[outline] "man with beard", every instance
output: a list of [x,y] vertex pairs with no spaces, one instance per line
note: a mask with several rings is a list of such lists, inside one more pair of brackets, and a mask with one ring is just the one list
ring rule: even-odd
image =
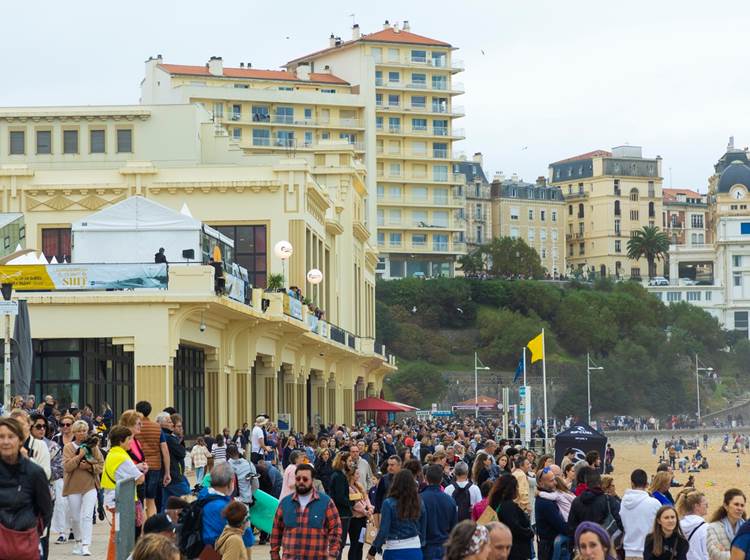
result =
[[295,492],[282,499],[276,511],[270,543],[271,547],[270,554],[272,560],[296,560],[300,559],[313,560],[334,560],[339,555],[342,530],[341,521],[335,503],[327,496],[313,490],[314,468],[308,464],[302,463],[296,466],[295,477]]

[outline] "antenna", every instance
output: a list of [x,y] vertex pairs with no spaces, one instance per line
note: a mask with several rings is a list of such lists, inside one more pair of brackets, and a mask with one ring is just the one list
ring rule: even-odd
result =
[[355,22],[355,15],[356,14],[353,13],[349,14],[349,18],[350,16],[352,19],[352,26],[354,26]]

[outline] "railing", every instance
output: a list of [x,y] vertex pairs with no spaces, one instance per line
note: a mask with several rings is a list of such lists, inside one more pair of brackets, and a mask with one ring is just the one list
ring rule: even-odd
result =
[[330,339],[336,342],[346,345],[346,341],[347,335],[346,331],[334,325],[330,325],[330,330],[329,328],[330,335]]
[[[297,118],[293,115],[265,114],[252,114],[250,121],[254,123],[259,123],[278,124],[294,126],[319,126],[362,128],[364,127],[363,121],[359,119],[343,118],[339,119]],[[237,114],[233,114],[231,120],[234,121],[242,121],[241,115]]]
[[429,83],[415,82],[406,83],[404,82],[394,82],[376,78],[375,83],[376,87],[390,89],[408,89],[432,91],[447,92],[454,92],[465,93],[464,83],[452,83],[448,81],[443,82],[441,81]]
[[461,71],[465,69],[465,64],[463,60],[452,60],[448,62],[447,57],[431,58],[433,57],[403,57],[405,58],[390,59],[386,60],[380,59],[375,60],[376,64],[385,65],[399,65],[421,67],[456,70]]
[[465,108],[462,106],[457,106],[449,107],[442,105],[414,105],[396,104],[392,105],[385,103],[379,103],[375,105],[377,110],[388,110],[423,113],[434,113],[459,116],[465,116]]

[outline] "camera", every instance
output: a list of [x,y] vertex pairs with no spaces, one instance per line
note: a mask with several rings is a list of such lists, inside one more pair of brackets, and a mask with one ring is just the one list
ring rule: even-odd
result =
[[201,322],[200,326],[199,327],[200,332],[204,332],[206,331],[206,327],[205,323]]

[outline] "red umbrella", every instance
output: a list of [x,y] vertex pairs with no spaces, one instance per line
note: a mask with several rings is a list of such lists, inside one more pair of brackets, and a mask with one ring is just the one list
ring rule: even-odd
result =
[[369,397],[355,402],[355,411],[362,412],[368,411],[389,412],[407,412],[411,410],[411,408],[381,399],[373,397]]

